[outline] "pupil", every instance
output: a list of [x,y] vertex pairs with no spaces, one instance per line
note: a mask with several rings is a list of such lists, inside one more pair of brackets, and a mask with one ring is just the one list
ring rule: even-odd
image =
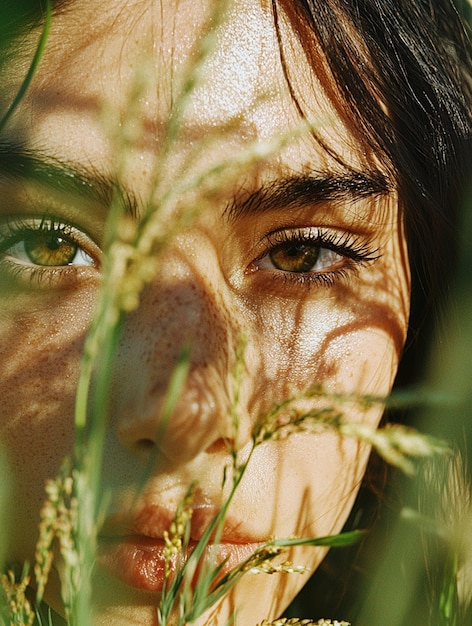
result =
[[54,251],[58,250],[62,241],[59,237],[52,236],[46,243],[47,246],[49,250]]
[[303,250],[305,246],[301,245],[292,245],[287,251],[288,256],[292,257],[292,258],[296,257],[301,253],[303,253]]

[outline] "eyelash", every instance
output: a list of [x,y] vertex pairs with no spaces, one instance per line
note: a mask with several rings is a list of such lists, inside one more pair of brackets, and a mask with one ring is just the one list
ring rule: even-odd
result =
[[277,247],[285,245],[309,245],[316,246],[321,249],[330,250],[344,258],[339,262],[344,264],[340,267],[324,271],[292,272],[278,269],[274,266],[272,270],[272,278],[278,281],[282,280],[286,284],[331,286],[339,279],[347,278],[350,272],[355,272],[362,266],[380,258],[379,251],[370,240],[345,232],[341,233],[318,228],[310,229],[278,230],[268,234],[265,238],[265,250],[248,268],[250,273],[263,270],[258,266],[262,260],[268,257]]
[[[58,265],[35,265],[33,261],[29,264],[24,264],[7,258],[7,251],[15,245],[27,239],[49,234],[57,235],[76,246],[94,261],[93,267],[98,267],[98,262],[96,258],[97,248],[90,239],[78,229],[53,217],[46,216],[41,218],[17,218],[0,223],[0,267],[14,283],[28,282],[28,286],[54,287],[67,278],[73,281],[81,270],[86,269],[86,265],[74,265],[70,264]],[[86,249],[87,244],[95,249],[91,255]]]

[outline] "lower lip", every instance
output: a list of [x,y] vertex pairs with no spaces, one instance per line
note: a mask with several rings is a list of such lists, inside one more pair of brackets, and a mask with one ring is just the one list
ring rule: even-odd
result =
[[[165,562],[164,553],[164,541],[143,537],[133,537],[120,538],[119,540],[107,539],[100,541],[97,563],[106,571],[129,586],[147,592],[161,592],[164,585]],[[205,566],[214,568],[225,561],[216,579],[220,581],[223,576],[249,558],[262,544],[258,543],[229,543],[225,542],[216,546],[210,545],[205,549],[201,561],[198,565],[192,581],[192,586],[196,586],[199,571]],[[187,558],[196,546],[196,542],[191,542],[187,552]],[[175,573],[175,562],[170,565],[170,578]]]

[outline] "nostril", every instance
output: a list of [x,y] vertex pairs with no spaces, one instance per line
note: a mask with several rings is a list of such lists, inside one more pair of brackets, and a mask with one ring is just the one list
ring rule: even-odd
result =
[[133,456],[146,466],[149,466],[149,464],[154,465],[158,452],[156,444],[151,438],[140,438],[134,442],[131,450],[133,455]]
[[137,452],[142,453],[148,453],[153,451],[155,447],[155,442],[151,439],[147,438],[143,438],[138,440],[135,444],[135,445]]

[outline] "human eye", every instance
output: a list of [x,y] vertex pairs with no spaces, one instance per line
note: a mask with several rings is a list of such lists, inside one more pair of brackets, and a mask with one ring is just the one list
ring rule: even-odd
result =
[[265,239],[264,246],[264,251],[248,268],[249,272],[270,272],[274,278],[289,281],[330,285],[334,284],[337,279],[357,270],[363,265],[379,258],[378,250],[369,239],[347,232],[340,232],[336,230],[316,228],[303,228],[301,229],[281,229],[268,234]]
[[100,252],[98,247],[89,236],[70,224],[49,217],[47,218],[23,218],[5,219],[0,225],[0,270],[2,274],[19,286],[26,284],[39,286],[58,287],[66,286],[82,272],[98,269]]

